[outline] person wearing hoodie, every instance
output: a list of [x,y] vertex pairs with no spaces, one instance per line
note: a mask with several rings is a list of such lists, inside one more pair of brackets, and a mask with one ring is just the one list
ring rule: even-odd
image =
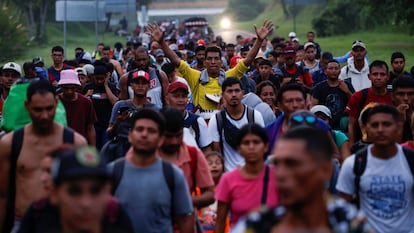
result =
[[365,58],[367,52],[365,44],[358,40],[353,43],[351,52],[353,56],[348,60],[348,64],[342,68],[338,79],[351,83],[355,90],[356,91],[371,87],[371,82],[368,78],[369,70],[369,65]]

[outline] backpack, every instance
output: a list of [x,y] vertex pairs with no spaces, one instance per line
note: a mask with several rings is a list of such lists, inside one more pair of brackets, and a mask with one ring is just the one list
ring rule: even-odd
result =
[[283,74],[283,77],[291,77],[291,81],[289,82],[297,82],[295,81],[298,76],[299,78],[299,75],[305,75],[306,72],[305,71],[302,66],[299,66],[295,64],[296,68],[296,70],[294,74],[289,74],[287,71],[285,66],[281,67],[280,69]]
[[188,116],[185,120],[184,125],[184,127],[189,128],[191,127],[194,131],[195,135],[195,139],[197,143],[197,145],[201,148],[199,143],[200,135],[200,130],[197,119],[201,116],[199,116],[187,110]]
[[[171,195],[171,216],[174,216],[174,188],[175,187],[174,180],[174,173],[172,164],[163,160],[162,161],[162,171],[169,190]],[[112,174],[112,195],[114,195],[116,190],[120,184],[123,174],[125,166],[126,160],[125,162],[125,157],[115,160]],[[189,146],[187,146],[191,159],[190,164],[192,175],[194,187],[195,190],[195,173],[197,166],[197,148]]]
[[[112,194],[115,194],[115,192],[121,181],[126,162],[125,160],[125,156],[114,161],[114,165],[112,175]],[[162,166],[163,174],[169,189],[172,195],[174,192],[174,174],[172,164],[163,160],[162,161]],[[193,179],[195,182],[195,177],[194,175],[196,171],[197,165],[197,148],[191,146],[187,146],[191,159],[190,164],[191,171],[193,175]]]
[[[225,138],[227,143],[235,149],[235,142],[239,129],[232,124],[231,123],[231,122],[227,120],[226,115],[226,110],[224,109],[219,112],[216,113],[217,130],[218,130],[220,142],[220,147],[223,155],[224,155],[223,146],[222,130],[224,129]],[[247,106],[244,107],[246,107],[248,123],[254,122],[254,109],[251,108]]]
[[[7,200],[6,215],[3,228],[3,232],[10,232],[13,226],[14,222],[14,218],[16,191],[16,181],[17,161],[20,154],[23,143],[24,135],[24,127],[23,127],[13,132],[10,159],[9,186]],[[63,143],[67,143],[74,144],[74,132],[72,129],[64,127],[63,136]]]
[[[358,151],[355,155],[355,159],[353,168],[353,172],[355,176],[354,182],[355,186],[355,196],[353,202],[359,209],[360,207],[360,199],[359,195],[360,185],[360,179],[364,172],[367,164],[367,160],[368,148],[364,148],[364,149]],[[414,176],[414,151],[403,147],[403,153],[406,159],[410,169],[412,175]],[[413,186],[413,190],[414,192],[414,188]]]

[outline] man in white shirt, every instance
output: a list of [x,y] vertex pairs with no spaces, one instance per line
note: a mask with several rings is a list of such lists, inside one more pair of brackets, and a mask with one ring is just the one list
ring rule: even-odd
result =
[[414,181],[410,166],[412,160],[413,152],[406,150],[396,143],[396,140],[401,124],[399,120],[399,114],[396,108],[392,106],[379,104],[373,107],[367,114],[366,132],[374,143],[362,151],[347,158],[343,164],[336,186],[340,196],[348,201],[352,201],[355,196],[356,203],[366,214],[369,223],[373,228],[375,232],[414,232],[414,219],[413,187]]
[[209,133],[213,141],[212,148],[213,150],[222,152],[225,159],[224,163],[225,171],[229,171],[244,164],[244,158],[236,151],[235,139],[239,129],[245,124],[253,122],[263,127],[264,127],[264,121],[262,115],[256,110],[252,109],[241,102],[244,93],[241,88],[240,79],[230,77],[225,79],[222,85],[222,97],[224,101],[225,107],[224,109],[217,113],[210,119],[208,127],[209,127]]

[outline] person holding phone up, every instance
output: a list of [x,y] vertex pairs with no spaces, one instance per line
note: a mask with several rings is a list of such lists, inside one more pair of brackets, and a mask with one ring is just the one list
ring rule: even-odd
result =
[[136,112],[140,109],[149,107],[157,109],[156,105],[149,102],[146,96],[147,92],[150,88],[150,77],[148,73],[142,70],[131,72],[131,84],[134,94],[133,99],[123,100],[119,101],[113,106],[108,128],[107,129],[107,133],[110,139],[108,143],[102,148],[101,153],[107,160],[109,162],[116,159],[116,158],[123,157],[130,146],[128,139],[128,133],[130,125],[131,125],[130,120],[134,112]]

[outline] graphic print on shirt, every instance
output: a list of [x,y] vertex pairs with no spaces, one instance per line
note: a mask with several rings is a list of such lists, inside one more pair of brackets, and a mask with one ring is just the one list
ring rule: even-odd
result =
[[367,196],[369,200],[369,205],[372,210],[374,214],[381,218],[388,219],[397,217],[401,216],[403,211],[407,206],[407,200],[405,200],[405,192],[407,191],[406,184],[403,179],[401,175],[387,175],[389,176],[374,175],[371,179],[370,184],[370,188],[367,192]]
[[326,98],[326,105],[330,110],[332,115],[335,116],[340,115],[343,111],[345,108],[345,107],[341,98],[337,93],[330,93],[332,94],[328,94]]

